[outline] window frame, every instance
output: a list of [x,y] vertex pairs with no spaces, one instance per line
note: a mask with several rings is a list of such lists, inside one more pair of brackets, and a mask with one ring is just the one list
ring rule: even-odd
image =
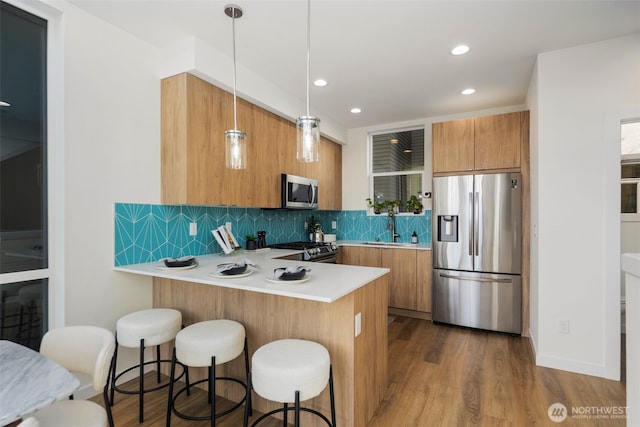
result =
[[65,326],[64,306],[64,226],[63,222],[64,216],[64,95],[65,91],[64,78],[64,45],[63,16],[62,11],[44,3],[25,0],[1,0],[6,3],[44,20],[47,21],[46,40],[46,116],[47,164],[46,170],[47,188],[47,223],[48,237],[47,242],[48,268],[0,274],[0,284],[23,282],[38,280],[47,280],[47,324],[49,329]]
[[[427,151],[427,130],[425,125],[417,125],[408,127],[386,129],[367,133],[367,149],[368,193],[368,197],[373,200],[375,196],[374,191],[374,181],[376,177],[395,176],[400,176],[421,175],[421,193],[424,194],[425,190],[425,182],[427,171],[426,167],[428,158]],[[393,133],[406,132],[416,130],[423,130],[423,164],[421,170],[400,171],[390,172],[373,172],[373,139],[375,136]],[[420,214],[415,214],[412,212],[402,212],[396,213],[396,216],[408,216],[425,215],[426,210],[424,207]],[[367,216],[379,216],[374,213],[372,208],[367,207]]]
[[[621,178],[620,185],[636,184],[636,213],[621,213],[621,222],[640,222],[640,176],[633,178]],[[638,157],[637,161],[629,162],[625,162],[621,163],[621,165],[624,163],[636,163],[640,164],[640,157]],[[621,192],[621,198],[622,196],[622,190]]]

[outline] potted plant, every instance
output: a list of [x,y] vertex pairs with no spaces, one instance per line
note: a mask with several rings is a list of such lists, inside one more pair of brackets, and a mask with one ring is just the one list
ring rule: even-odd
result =
[[414,214],[419,214],[422,212],[423,206],[421,199],[416,196],[417,195],[412,195],[406,203],[406,211],[408,212],[413,211]]
[[399,200],[392,200],[394,201],[389,201],[385,202],[387,203],[388,210],[394,214],[396,214],[399,212],[399,208],[401,204],[401,201]]
[[252,234],[248,234],[247,236],[246,234],[246,249],[249,250],[256,250],[257,246],[257,238],[256,236]]
[[385,201],[375,201],[375,202],[370,198],[365,199],[368,203],[368,207],[373,209],[374,213],[375,214],[379,214],[381,213],[383,209],[387,207],[387,202]]

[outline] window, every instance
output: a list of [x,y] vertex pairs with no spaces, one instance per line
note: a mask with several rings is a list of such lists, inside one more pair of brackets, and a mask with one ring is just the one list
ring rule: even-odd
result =
[[371,173],[370,188],[370,197],[374,202],[399,201],[399,212],[407,212],[406,203],[412,195],[422,198],[425,154],[424,149],[424,128],[414,129],[370,135]]
[[639,202],[640,188],[640,121],[624,122],[621,126],[621,212],[623,221],[640,221],[640,206]]
[[0,108],[0,338],[13,340],[37,349],[42,335],[47,328],[47,291],[49,280],[47,185],[47,28],[47,21],[4,2],[0,2],[0,97],[3,102]]

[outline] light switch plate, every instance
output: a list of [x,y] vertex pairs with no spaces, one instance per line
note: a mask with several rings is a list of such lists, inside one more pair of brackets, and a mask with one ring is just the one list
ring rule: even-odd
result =
[[197,234],[197,223],[193,222],[191,224],[190,222],[189,235],[192,236],[196,236]]

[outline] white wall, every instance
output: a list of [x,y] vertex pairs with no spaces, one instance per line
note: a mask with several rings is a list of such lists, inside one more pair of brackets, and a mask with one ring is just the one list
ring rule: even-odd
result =
[[[626,112],[640,107],[640,34],[625,37],[539,55],[536,73],[532,82],[537,113],[532,121],[532,159],[535,165],[532,172],[535,185],[532,202],[532,227],[538,228],[538,239],[532,243],[532,266],[537,266],[537,274],[532,274],[532,299],[536,299],[538,308],[531,313],[538,364],[551,367],[617,379],[619,370],[620,324],[619,315],[620,275],[619,168],[620,141],[619,122]],[[562,318],[570,321],[570,334],[563,334],[558,331],[558,323]]]
[[114,202],[160,203],[160,97],[156,50],[150,45],[65,3],[64,9],[65,161],[65,254],[66,324],[91,323],[114,329],[116,319],[125,313],[151,305],[151,288],[149,280],[113,272],[114,242]]
[[539,332],[537,322],[539,309],[538,290],[538,259],[537,255],[538,251],[537,226],[539,221],[538,216],[538,208],[539,190],[537,178],[539,174],[538,141],[539,116],[538,111],[538,67],[536,62],[533,72],[527,96],[527,103],[530,113],[530,225],[531,229],[529,230],[530,240],[530,298],[529,309],[530,315],[529,334],[537,355],[537,346]]

